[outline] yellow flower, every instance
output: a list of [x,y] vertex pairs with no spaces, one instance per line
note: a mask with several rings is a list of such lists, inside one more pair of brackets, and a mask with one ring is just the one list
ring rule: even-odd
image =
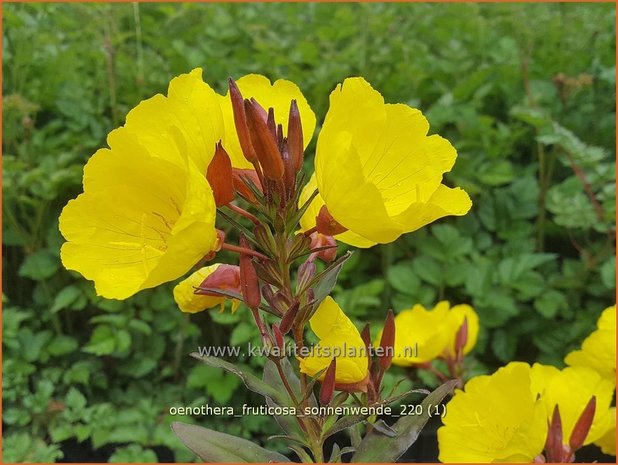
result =
[[430,361],[439,357],[455,357],[455,339],[459,329],[466,317],[468,328],[468,337],[463,351],[465,355],[472,350],[476,343],[479,327],[478,317],[473,308],[466,304],[456,305],[451,308],[449,302],[441,301],[433,309],[428,311],[421,304],[416,304],[413,308],[401,311],[395,318],[395,342],[393,364],[401,366],[409,366]]
[[[459,188],[453,189],[441,184],[443,174],[450,171],[455,161],[456,151],[447,140],[437,135],[426,136],[430,126],[420,111],[401,104],[385,104],[382,96],[362,78],[348,78],[330,94],[330,107],[318,138],[315,161],[317,187],[330,215],[341,225],[365,239],[365,243],[390,243],[402,234],[413,231],[439,218],[449,215],[464,215],[472,206],[467,194]],[[314,225],[315,218],[309,218],[309,222]],[[342,236],[344,242],[349,238]]]
[[[218,306],[223,313],[226,297],[208,295],[195,293],[197,287],[207,287],[221,289],[234,292],[240,296],[241,292],[240,285],[240,272],[238,266],[217,263],[200,269],[178,284],[173,290],[174,298],[179,307],[183,312],[194,313],[200,312],[206,309]],[[232,299],[232,314],[236,311],[240,303],[237,299]]]
[[586,367],[568,367],[562,370],[554,367],[538,364],[534,364],[531,371],[531,388],[534,395],[540,394],[541,401],[545,404],[549,422],[555,406],[558,405],[560,414],[563,432],[563,442],[567,444],[576,423],[592,396],[596,396],[596,408],[593,422],[590,430],[584,442],[584,446],[601,438],[611,426],[611,413],[610,406],[613,395],[614,384],[603,378],[593,369]]
[[330,365],[332,359],[336,356],[337,362],[335,379],[338,388],[346,384],[362,384],[368,377],[368,359],[364,343],[358,331],[352,322],[344,313],[335,301],[330,296],[324,299],[310,320],[310,327],[320,340],[319,344],[315,346],[307,357],[299,358],[301,372],[313,376]]
[[584,341],[580,350],[571,351],[565,358],[565,363],[570,366],[583,366],[593,368],[606,379],[614,383],[616,378],[616,305],[604,309],[597,323],[597,330],[591,333]]
[[217,238],[215,228],[215,205],[211,189],[202,173],[198,171],[193,163],[186,161],[183,168],[181,162],[186,146],[180,138],[165,148],[170,160],[153,155],[157,147],[147,146],[135,135],[123,127],[111,132],[108,137],[109,149],[100,149],[90,159],[84,169],[84,192],[65,206],[60,217],[60,230],[67,242],[61,247],[61,258],[65,268],[77,271],[95,283],[97,294],[107,298],[124,299],[143,289],[150,288],[175,279],[184,274],[214,246]]
[[530,365],[519,362],[512,362],[489,376],[476,377],[467,382],[463,391],[457,390],[447,405],[447,412],[443,419],[444,425],[438,430],[439,458],[442,462],[483,463],[496,462],[530,462],[543,451],[547,432],[547,422],[544,404],[534,396],[531,389]]
[[[315,130],[316,118],[307,101],[296,84],[288,80],[280,79],[271,84],[270,80],[264,76],[256,74],[249,74],[238,79],[236,83],[244,99],[254,98],[267,112],[270,107],[274,109],[275,120],[276,124],[282,124],[284,135],[287,135],[289,114],[291,101],[296,99],[301,119],[303,134],[304,146],[307,147]],[[223,144],[229,155],[234,168],[246,168],[253,169],[253,165],[246,160],[242,152],[235,127],[229,90],[225,96],[218,96],[224,120],[224,129]]]
[[611,407],[609,415],[610,421],[610,425],[608,429],[604,435],[600,438],[593,443],[600,447],[603,453],[610,455],[616,455],[616,407]]
[[[125,128],[135,134],[143,146],[147,148],[152,156],[164,158],[181,166],[185,165],[184,158],[188,157],[196,166],[200,173],[205,173],[214,155],[216,143],[222,138],[224,132],[222,115],[219,103],[219,97],[209,85],[202,81],[202,68],[196,68],[189,73],[180,75],[170,81],[167,97],[160,94],[141,102],[127,114]],[[182,141],[183,154],[179,159],[176,147],[178,139]]]

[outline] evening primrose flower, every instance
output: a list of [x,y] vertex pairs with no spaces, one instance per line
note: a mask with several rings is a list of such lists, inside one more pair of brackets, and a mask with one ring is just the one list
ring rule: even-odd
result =
[[605,434],[600,438],[593,443],[600,447],[603,453],[610,455],[616,455],[616,408],[614,407],[610,409],[609,417],[610,419],[610,425]]
[[[320,340],[319,344],[313,348],[308,356],[300,359],[300,372],[313,376],[329,367],[333,358],[337,357],[335,380],[337,389],[366,390],[365,383],[368,379],[368,359],[365,345],[358,331],[352,322],[332,298],[328,295],[322,302],[310,320],[310,327]],[[323,372],[321,378],[325,377]]]
[[[468,328],[467,339],[463,349],[463,354],[469,353],[476,344],[479,327],[479,317],[471,306],[462,304],[451,307],[448,301],[440,301],[432,310],[428,310],[418,303],[410,309],[401,311],[395,318],[395,340],[393,364],[401,366],[410,366],[427,362],[440,357],[455,357],[455,341],[457,333],[465,318]],[[409,350],[412,346],[416,350]]]
[[[456,159],[456,151],[447,140],[437,135],[427,136],[429,124],[420,111],[403,104],[385,104],[383,97],[362,78],[348,78],[330,94],[330,106],[318,138],[315,160],[316,183],[321,197],[317,202],[325,202],[327,218],[364,239],[341,235],[339,240],[361,247],[368,247],[375,243],[390,243],[402,234],[413,231],[439,218],[450,215],[464,215],[472,207],[469,195],[459,188],[452,189],[441,183],[444,173],[450,171]],[[315,216],[304,221],[305,227],[317,225]]]
[[612,400],[614,387],[613,383],[603,378],[593,369],[586,367],[567,367],[561,370],[552,366],[537,364],[533,365],[530,375],[532,393],[539,396],[546,407],[547,419],[550,420],[555,406],[558,405],[561,419],[563,442],[568,443],[576,423],[592,396],[596,397],[596,405],[594,417],[591,427],[583,443],[586,445],[602,438],[612,425],[610,405]]
[[[199,291],[199,287],[220,289],[232,292],[241,297],[240,280],[240,270],[238,266],[217,263],[200,269],[196,271],[187,278],[176,285],[173,291],[174,298],[179,307],[183,312],[194,313],[219,306],[221,313],[224,309],[225,302],[229,298],[216,295],[209,295]],[[232,298],[232,314],[236,311],[241,301]]]
[[186,147],[180,139],[165,148],[166,159],[153,154],[153,147],[144,145],[139,137],[125,128],[119,128],[110,133],[107,140],[110,148],[98,150],[85,165],[83,181],[84,192],[65,206],[59,220],[60,231],[66,240],[61,249],[61,260],[66,269],[77,271],[95,284],[97,294],[110,299],[125,299],[143,289],[150,288],[177,278],[185,273],[216,245],[217,239],[215,228],[215,206],[212,191],[205,178],[187,158],[181,167],[181,161]]
[[[167,96],[158,94],[141,102],[127,114],[125,128],[134,133],[142,145],[148,149],[151,155],[165,159],[181,166],[185,165],[185,157],[193,162],[201,174],[205,173],[214,155],[217,142],[223,138],[224,128],[221,109],[219,103],[219,97],[210,86],[202,80],[202,68],[196,68],[189,73],[183,74],[170,81]],[[180,158],[176,148],[180,140],[182,145],[182,152]]]
[[444,426],[438,429],[439,456],[440,462],[486,463],[493,462],[530,462],[542,452],[547,434],[546,408],[542,401],[533,394],[531,387],[531,369],[529,365],[521,362],[512,362],[490,375],[475,377],[466,383],[463,390],[456,390],[454,395],[447,405],[447,414],[443,417]]
[[[283,133],[287,136],[291,100],[296,101],[300,115],[305,149],[308,145],[315,130],[316,118],[314,114],[298,86],[291,81],[280,79],[271,84],[270,80],[266,76],[255,74],[248,74],[235,81],[244,99],[255,99],[262,108],[267,111],[270,107],[274,109],[275,123],[282,125]],[[223,96],[218,96],[223,116],[224,126],[223,144],[230,157],[233,167],[241,169],[253,169],[253,165],[244,157],[235,125],[230,92]]]
[[593,368],[606,379],[615,383],[616,371],[616,305],[604,309],[597,323],[597,329],[588,336],[583,342],[580,350],[576,350],[569,353],[565,358],[565,363],[570,366],[581,366]]

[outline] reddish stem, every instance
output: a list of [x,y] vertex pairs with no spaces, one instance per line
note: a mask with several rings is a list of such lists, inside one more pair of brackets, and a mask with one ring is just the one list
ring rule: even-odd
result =
[[251,213],[236,205],[231,203],[230,203],[226,205],[226,206],[233,211],[248,219],[256,225],[260,224],[260,220],[252,214]]
[[223,243],[220,249],[244,254],[253,256],[259,258],[263,260],[267,260],[269,258],[264,255],[256,251],[231,244]]

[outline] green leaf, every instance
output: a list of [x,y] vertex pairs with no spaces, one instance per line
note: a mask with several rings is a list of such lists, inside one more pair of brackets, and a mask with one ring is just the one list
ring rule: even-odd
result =
[[557,314],[559,310],[567,308],[568,304],[566,297],[563,293],[551,289],[534,300],[534,308],[544,317],[549,319],[553,318]]
[[314,287],[315,305],[315,309],[321,303],[324,298],[329,295],[336,284],[338,275],[345,262],[352,256],[352,251],[348,251],[331,264],[323,271],[314,277],[307,286],[307,288]]
[[285,405],[286,399],[285,394],[258,378],[254,375],[245,371],[233,364],[213,356],[203,356],[194,351],[191,356],[212,367],[221,368],[241,378],[246,387],[252,391],[263,395],[269,397],[279,405]]
[[250,463],[259,462],[263,463],[276,462],[290,462],[288,458],[276,452],[267,450],[248,440],[202,427],[178,422],[174,422],[170,425],[174,433],[180,438],[182,442],[202,460],[208,463],[228,462],[243,463]]
[[27,257],[22,264],[19,270],[19,276],[26,277],[38,281],[44,280],[51,277],[58,271],[60,264],[58,257],[47,250],[41,250]]
[[353,462],[379,462],[386,463],[395,462],[416,441],[422,429],[430,418],[431,407],[439,405],[448,394],[452,392],[458,381],[452,380],[443,384],[426,397],[421,403],[423,408],[421,415],[404,415],[391,428],[397,435],[394,439],[373,430],[362,440],[351,460]]
[[58,356],[67,354],[75,351],[78,347],[78,342],[72,337],[64,335],[58,335],[50,342],[47,348],[48,353],[53,356]]
[[110,463],[154,463],[158,462],[157,456],[153,450],[143,448],[138,444],[130,444],[132,445],[117,448],[107,461]]
[[214,400],[220,404],[226,404],[232,397],[234,392],[241,382],[237,377],[227,373],[223,370],[206,365],[197,365],[191,370],[186,383],[187,387],[194,389],[205,388],[208,393]]
[[387,278],[388,282],[393,288],[402,293],[410,295],[415,295],[420,285],[420,281],[418,277],[412,269],[412,262],[408,261],[404,262],[401,262],[396,265],[389,267],[387,274]]
[[77,286],[71,285],[62,289],[56,296],[53,304],[50,310],[51,313],[55,313],[70,306],[73,303],[80,297],[82,293],[80,289]]
[[101,325],[96,327],[92,334],[89,342],[82,350],[85,352],[94,354],[99,356],[102,355],[107,355],[113,353],[116,348],[116,343],[115,330],[106,325]]

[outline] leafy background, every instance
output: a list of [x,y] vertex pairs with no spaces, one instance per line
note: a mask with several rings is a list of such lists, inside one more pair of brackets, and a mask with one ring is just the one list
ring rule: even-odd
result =
[[[391,102],[404,102],[423,109],[436,133],[446,136],[458,149],[459,159],[446,181],[463,187],[473,196],[474,208],[466,217],[444,220],[389,245],[356,252],[343,271],[334,296],[360,325],[370,321],[377,330],[388,308],[405,309],[419,302],[431,307],[440,299],[473,304],[483,324],[479,342],[468,363],[469,374],[488,372],[513,359],[562,365],[562,357],[589,333],[602,309],[613,303],[615,288],[615,5],[603,4],[7,4],[3,5],[3,296],[3,461],[191,461],[195,459],[170,432],[169,406],[259,403],[234,377],[196,363],[186,355],[198,345],[241,345],[258,340],[247,311],[183,315],[174,305],[169,284],[122,302],[104,300],[95,296],[92,284],[61,268],[57,219],[63,205],[81,191],[81,171],[87,159],[140,100],[165,90],[170,78],[200,65],[208,82],[222,92],[227,78],[254,72],[297,82],[321,121],[327,109],[329,92],[347,76],[363,75]],[[214,417],[184,419],[279,447],[265,438],[277,432],[270,418],[254,416],[231,420]],[[258,372],[262,361],[248,358],[239,362]],[[418,385],[431,384],[436,380],[423,376]]]

